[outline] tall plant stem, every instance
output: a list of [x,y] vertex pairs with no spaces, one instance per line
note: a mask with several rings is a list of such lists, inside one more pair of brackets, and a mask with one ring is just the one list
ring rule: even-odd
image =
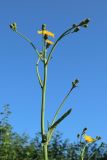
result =
[[44,160],[48,160],[48,144],[46,142],[43,146],[43,154]]
[[47,71],[46,56],[46,50],[44,50],[44,60],[45,58],[44,65],[44,78],[42,92],[42,99],[41,114],[41,132],[42,136],[43,150],[43,154],[44,160],[48,160],[48,155],[47,144],[47,140],[45,132],[45,107],[46,93],[46,87],[47,75]]
[[45,112],[45,107],[46,93],[46,87],[47,73],[47,65],[44,64],[44,81],[42,91],[42,100],[41,113],[41,131],[42,135],[45,135],[45,128],[44,124]]

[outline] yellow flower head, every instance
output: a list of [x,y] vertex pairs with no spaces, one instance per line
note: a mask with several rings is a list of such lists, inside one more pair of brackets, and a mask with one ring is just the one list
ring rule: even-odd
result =
[[51,32],[47,30],[41,30],[37,32],[39,33],[37,34],[40,34],[53,37],[54,39],[54,34]]
[[92,138],[92,137],[85,134],[83,137],[84,138],[86,142],[91,143],[96,141],[96,139]]
[[47,39],[45,42],[49,45],[52,45],[53,43],[53,42]]

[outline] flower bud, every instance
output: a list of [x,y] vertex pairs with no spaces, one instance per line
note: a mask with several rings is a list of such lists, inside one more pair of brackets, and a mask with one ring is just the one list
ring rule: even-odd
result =
[[99,140],[102,138],[100,136],[96,136],[96,139]]
[[86,28],[89,26],[86,24],[84,24],[83,27]]
[[78,138],[80,138],[80,134],[78,132],[77,137]]
[[17,24],[15,22],[9,25],[12,30],[15,31],[17,30]]
[[46,30],[46,24],[42,24],[42,30]]
[[86,25],[90,22],[90,18],[89,20],[88,18],[80,22],[79,26],[86,27],[88,27],[84,25]]
[[73,32],[77,32],[81,29],[79,27],[76,27]]
[[75,24],[72,25],[73,29],[74,28],[78,26]]
[[88,24],[90,21],[90,19],[88,18],[84,20],[85,24]]
[[79,83],[79,80],[77,79],[75,79],[75,84]]
[[85,132],[87,131],[87,128],[85,127],[82,132],[82,135],[86,133]]
[[79,82],[78,78],[77,80],[76,78],[74,82],[72,82],[72,86],[73,88],[77,87],[77,85]]

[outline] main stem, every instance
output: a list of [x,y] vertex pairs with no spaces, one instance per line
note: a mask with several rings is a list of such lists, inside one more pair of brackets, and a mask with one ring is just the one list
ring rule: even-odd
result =
[[48,160],[48,146],[49,145],[45,144],[43,146],[43,156],[44,160]]
[[[44,78],[42,92],[42,99],[41,114],[41,132],[42,136],[43,150],[43,154],[44,160],[48,160],[48,155],[47,144],[48,146],[47,141],[47,137],[45,136],[47,136],[45,132],[45,107],[46,93],[46,88],[47,74],[47,67],[46,60],[44,62]],[[46,51],[44,51],[44,58],[46,59]]]
[[84,155],[87,144],[86,144],[83,149],[81,155],[81,160],[84,160]]

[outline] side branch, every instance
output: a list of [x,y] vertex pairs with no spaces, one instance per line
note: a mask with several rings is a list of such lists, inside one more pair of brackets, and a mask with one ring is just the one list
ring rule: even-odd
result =
[[88,24],[90,20],[91,19],[86,18],[86,19],[82,21],[78,24],[73,24],[73,26],[68,29],[63,33],[61,34],[54,44],[49,54],[47,61],[47,64],[49,62],[52,56],[52,54],[57,44],[61,39],[67,35],[72,33],[77,32],[81,29],[79,28],[82,27],[87,28]]
[[75,87],[72,87],[63,99],[55,114],[51,125],[53,125],[58,115],[64,104],[70,94],[74,88]]
[[29,39],[21,33],[16,30],[15,32],[20,36],[26,40],[33,48],[34,49],[38,56],[39,57],[40,57],[39,52],[35,46],[30,39]]
[[73,28],[74,30],[74,26],[72,27],[67,30],[62,34],[61,34],[54,44],[49,54],[47,61],[47,64],[49,62],[52,56],[52,54],[56,46],[61,39],[65,36],[70,33]]
[[43,88],[43,83],[39,73],[38,65],[40,61],[40,58],[39,58],[36,64],[36,71],[39,83],[41,88]]

